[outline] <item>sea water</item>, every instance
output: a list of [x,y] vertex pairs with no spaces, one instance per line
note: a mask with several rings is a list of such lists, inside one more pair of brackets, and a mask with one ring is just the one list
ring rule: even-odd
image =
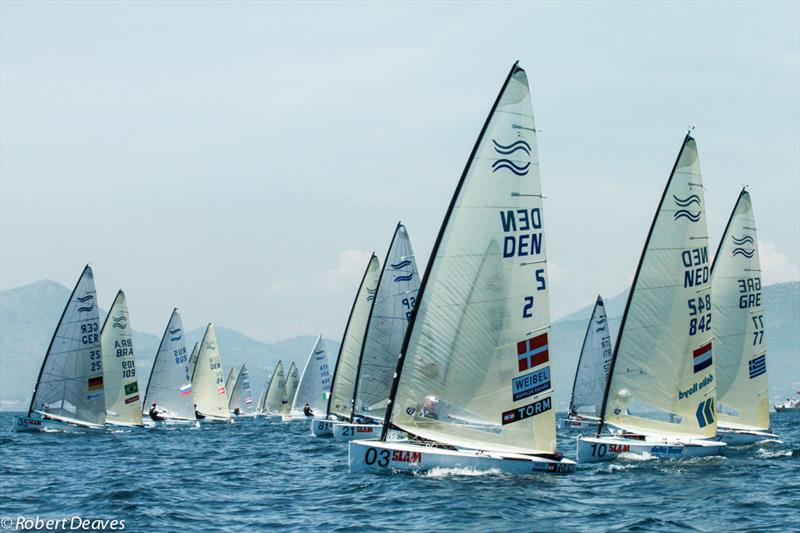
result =
[[[682,531],[800,531],[800,415],[772,414],[773,428],[782,438],[713,457],[679,461],[645,460],[582,466],[572,475],[533,475],[524,477],[459,469],[389,476],[349,473],[346,444],[311,436],[308,421],[287,423],[272,419],[190,428],[106,432],[97,434],[11,433],[12,415],[0,413],[0,519],[62,519],[121,520],[128,532],[217,531]],[[559,448],[574,459],[576,430],[559,430]]]

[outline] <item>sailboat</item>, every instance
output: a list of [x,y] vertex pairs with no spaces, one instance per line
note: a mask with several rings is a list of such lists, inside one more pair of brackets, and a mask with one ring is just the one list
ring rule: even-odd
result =
[[281,417],[285,421],[300,420],[309,418],[304,412],[304,408],[307,403],[313,413],[322,413],[326,409],[328,396],[330,392],[330,374],[324,341],[321,334],[317,339],[308,358],[295,393],[289,414]]
[[233,389],[235,385],[238,375],[235,368],[230,368],[229,372],[225,381],[225,388],[229,396]]
[[[712,353],[711,306],[711,284],[703,185],[695,140],[687,133],[665,188],[648,235],[627,301],[611,362],[610,376],[605,389],[597,435],[577,437],[577,457],[579,463],[607,461],[633,454],[670,459],[718,454],[725,444],[716,440],[715,394],[716,380]],[[622,432],[602,434],[607,425],[617,428]]]
[[281,416],[286,420],[290,412],[295,395],[298,388],[300,379],[298,370],[296,364],[292,362],[286,375],[285,394],[284,401],[280,411]]
[[144,412],[148,413],[155,401],[160,412],[159,416],[164,420],[154,421],[149,416],[144,420],[148,426],[167,425],[197,425],[193,405],[193,391],[181,315],[176,307],[172,312],[162,337],[149,378],[145,394]]
[[228,396],[222,366],[221,357],[213,325],[209,323],[200,344],[196,369],[191,383],[194,390],[194,399],[201,423],[231,422],[228,407]]
[[228,407],[232,416],[239,417],[248,417],[252,418],[256,415],[253,409],[253,402],[251,385],[246,365],[247,364],[243,364],[236,378],[233,388],[230,393],[229,403]]
[[352,422],[352,407],[361,351],[369,317],[374,303],[380,274],[379,260],[373,252],[369,260],[355,297],[344,332],[331,383],[331,393],[328,399],[325,416],[312,419],[312,433],[320,438],[333,436],[333,420],[344,420]]
[[419,274],[407,230],[403,224],[398,223],[388,250],[378,283],[378,287],[369,317],[360,356],[349,422],[334,424],[333,431],[335,440],[349,440],[377,437],[381,429],[391,391],[394,373],[409,321],[416,303],[420,282]]
[[121,289],[117,294],[101,329],[101,337],[105,407],[106,412],[105,423],[109,426],[134,427],[143,427],[142,414],[142,404],[140,399],[137,372],[135,366],[135,357],[132,330],[125,294]]
[[777,436],[769,432],[770,424],[764,316],[764,299],[757,236],[750,194],[743,189],[738,198],[724,232],[711,267],[713,331],[715,341],[714,350],[717,368],[717,432],[722,441],[730,445],[745,445]]
[[188,366],[190,374],[193,377],[196,367],[199,351],[199,342],[195,342],[193,349],[189,358]]
[[568,418],[563,421],[564,427],[579,427],[589,425],[596,425],[599,421],[601,408],[610,366],[612,348],[606,311],[602,297],[598,294],[586,331],[579,359],[573,386],[568,413]]
[[87,264],[73,290],[57,325],[39,372],[27,416],[14,416],[13,430],[19,432],[50,430],[63,431],[89,431],[105,429],[105,403],[103,391],[103,370],[100,335],[99,312],[92,269]]
[[[482,129],[455,190],[431,254],[399,356],[380,440],[351,440],[348,459],[351,471],[395,472],[461,467],[479,470],[495,469],[508,473],[573,472],[576,464],[556,452],[556,430],[551,368],[549,303],[543,208],[534,122],[526,72],[515,63],[507,76]],[[402,440],[388,439],[390,430],[408,436]]]
[[260,398],[257,410],[257,415],[262,416],[273,416],[280,415],[284,405],[288,405],[288,401],[286,398],[286,378],[282,361],[279,361],[272,373],[269,377],[265,389]]

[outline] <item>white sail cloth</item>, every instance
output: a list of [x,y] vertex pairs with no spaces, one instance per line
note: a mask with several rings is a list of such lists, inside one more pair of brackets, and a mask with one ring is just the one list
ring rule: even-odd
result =
[[153,402],[157,402],[159,409],[163,411],[165,416],[172,418],[194,420],[193,391],[181,315],[176,307],[171,315],[160,343],[146,389],[144,410],[148,410]]
[[612,352],[609,327],[605,307],[602,298],[598,296],[588,324],[578,363],[569,410],[570,414],[576,414],[580,413],[599,418],[601,414],[602,405],[610,367]]
[[125,294],[120,289],[111,307],[101,331],[101,340],[103,359],[103,375],[106,417],[106,423],[129,425],[142,425],[142,406],[135,363],[135,356],[132,329]]
[[316,416],[325,412],[330,391],[330,374],[325,346],[323,338],[319,336],[308,358],[293,400],[291,411],[291,415],[303,415],[305,403],[309,405]]
[[452,445],[487,450],[532,453],[553,453],[556,444],[551,363],[553,356],[549,349],[550,322],[543,208],[536,133],[527,78],[524,70],[515,65],[507,78],[467,164],[434,247],[404,351],[391,409],[390,424],[417,436]]
[[203,415],[218,418],[226,419],[230,418],[228,407],[228,399],[222,367],[221,357],[213,325],[209,323],[206,329],[199,349],[197,365],[192,385],[194,390],[194,399],[197,411]]
[[284,404],[288,404],[286,397],[286,378],[283,364],[280,360],[269,378],[264,394],[262,395],[258,410],[259,414],[279,414]]
[[230,394],[229,409],[233,411],[238,408],[241,414],[249,414],[253,412],[253,402],[251,385],[247,369],[246,364],[243,364],[236,378],[233,389]]
[[281,409],[281,414],[289,414],[298,388],[300,379],[298,369],[294,362],[292,362],[288,372],[287,371],[285,400]]

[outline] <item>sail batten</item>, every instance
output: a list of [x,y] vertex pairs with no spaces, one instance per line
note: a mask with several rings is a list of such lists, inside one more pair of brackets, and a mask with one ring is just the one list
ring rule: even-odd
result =
[[125,294],[120,289],[109,311],[101,331],[101,339],[104,373],[103,377],[106,414],[106,422],[132,425],[142,425],[142,406],[135,363],[135,356],[132,329]]
[[192,373],[189,367],[181,315],[176,307],[172,313],[166,327],[159,346],[148,381],[143,409],[148,409],[154,401],[161,408],[168,417],[184,419],[194,419],[192,379]]

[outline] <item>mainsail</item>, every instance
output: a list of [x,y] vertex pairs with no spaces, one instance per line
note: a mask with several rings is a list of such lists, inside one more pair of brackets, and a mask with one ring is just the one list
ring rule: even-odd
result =
[[385,260],[378,284],[378,288],[368,320],[358,368],[358,377],[352,414],[377,419],[384,419],[395,370],[410,316],[414,308],[420,284],[420,279],[407,230],[402,224],[398,223]]
[[611,374],[604,398],[604,421],[631,432],[668,434],[687,437],[712,437],[716,435],[715,402],[715,368],[712,357],[711,306],[711,288],[703,185],[695,140],[687,134],[661,199],[643,250],[622,320],[611,365]]
[[193,381],[194,397],[197,411],[204,415],[229,419],[228,400],[222,368],[221,358],[213,325],[209,323],[200,344],[197,365]]
[[292,362],[288,371],[286,381],[286,388],[284,400],[281,409],[281,414],[287,414],[290,412],[298,387],[300,379],[298,369],[294,362]]
[[58,323],[42,364],[28,412],[29,416],[38,413],[54,419],[60,419],[93,425],[103,425],[105,418],[105,404],[103,390],[103,367],[100,335],[99,312],[92,268],[86,265],[73,291]]
[[721,425],[742,429],[769,430],[769,411],[762,281],[756,230],[750,195],[743,189],[736,203],[712,264],[712,291],[713,327],[717,372],[718,421]]
[[258,410],[259,414],[280,414],[284,404],[288,404],[286,397],[286,379],[282,361],[279,361],[269,378],[266,388],[261,398]]
[[232,390],[230,394],[230,398],[228,407],[232,411],[238,408],[241,414],[251,413],[253,409],[252,389],[247,369],[246,364],[243,364],[237,376]]
[[191,375],[193,378],[196,367],[199,351],[199,342],[195,342],[193,349],[189,358],[188,367]]
[[167,417],[194,420],[192,378],[188,363],[188,358],[185,343],[182,319],[176,307],[170,317],[153,364],[146,391],[144,409],[148,410],[153,402],[157,402],[159,408],[166,411]]
[[457,186],[432,251],[397,368],[383,439],[391,426],[423,438],[452,445],[486,450],[549,454],[555,450],[555,413],[551,375],[550,326],[543,207],[536,133],[527,76],[515,63],[508,75],[477,140]]
[[133,338],[128,309],[124,292],[120,289],[108,313],[101,331],[101,340],[103,360],[103,375],[106,417],[106,422],[130,425],[142,425],[142,404],[140,398],[135,362]]
[[581,414],[600,419],[602,405],[607,381],[612,353],[612,348],[606,311],[602,297],[598,295],[592,314],[589,321],[580,354],[573,387],[569,410],[570,414]]
[[225,381],[225,388],[229,396],[232,392],[238,377],[238,375],[235,368],[230,368],[229,372]]
[[362,279],[353,304],[344,333],[332,380],[331,393],[328,404],[328,414],[336,415],[345,418],[351,417],[360,357],[365,333],[374,302],[380,274],[380,264],[376,256],[372,254]]
[[306,402],[316,414],[324,413],[327,406],[327,401],[330,389],[330,375],[327,356],[323,338],[319,336],[308,358],[293,400],[291,410],[291,415],[302,415],[304,406]]

